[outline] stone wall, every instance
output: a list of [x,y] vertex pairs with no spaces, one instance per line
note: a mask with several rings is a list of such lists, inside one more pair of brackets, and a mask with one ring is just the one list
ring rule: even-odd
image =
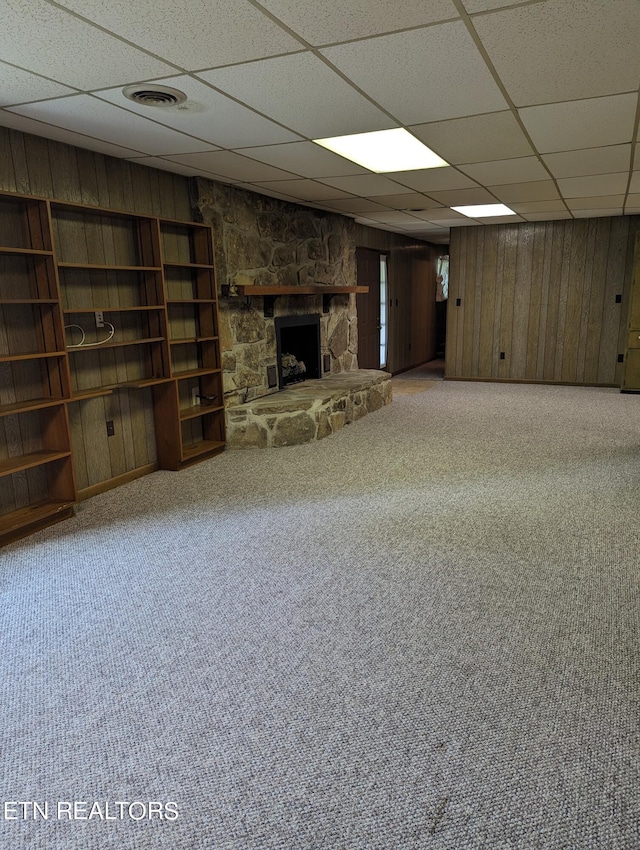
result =
[[391,375],[387,372],[376,370],[357,370],[328,376],[322,381],[308,381],[291,386],[281,393],[232,407],[228,411],[227,444],[228,448],[258,448],[290,446],[321,439],[337,432],[345,426],[381,408],[392,401]]
[[[278,387],[268,387],[267,368],[276,365],[276,344],[274,318],[264,317],[264,298],[223,295],[227,286],[232,290],[241,284],[290,286],[312,284],[339,286],[356,285],[355,223],[349,218],[300,206],[201,178],[193,180],[193,203],[202,220],[213,227],[216,271],[220,293],[220,336],[226,406],[234,406],[277,391]],[[357,369],[357,322],[355,294],[331,296],[327,312],[323,313],[323,296],[279,296],[274,303],[274,316],[316,314],[321,316],[321,354],[329,356],[331,374]]]

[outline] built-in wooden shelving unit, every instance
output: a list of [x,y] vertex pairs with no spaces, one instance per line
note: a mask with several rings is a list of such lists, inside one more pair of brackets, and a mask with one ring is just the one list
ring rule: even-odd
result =
[[0,544],[71,515],[78,495],[73,456],[85,448],[73,444],[70,416],[92,401],[127,389],[152,393],[158,463],[161,468],[176,469],[221,452],[225,438],[216,290],[211,233],[209,226],[21,195],[0,194]]

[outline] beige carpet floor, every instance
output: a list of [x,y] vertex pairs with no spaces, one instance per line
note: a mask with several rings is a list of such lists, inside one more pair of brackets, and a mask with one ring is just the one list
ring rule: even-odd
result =
[[[393,403],[319,442],[288,448],[229,452],[179,473],[160,472],[80,504],[75,518],[0,551],[0,772],[8,816],[0,820],[0,847],[5,850],[637,850],[640,829],[640,399],[613,390],[440,381],[428,391],[397,397]],[[77,817],[57,816],[59,803],[77,804]],[[49,818],[37,817],[30,801],[48,805]]]

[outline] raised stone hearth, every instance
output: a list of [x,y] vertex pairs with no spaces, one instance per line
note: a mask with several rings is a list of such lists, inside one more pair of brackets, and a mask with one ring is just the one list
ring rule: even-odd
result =
[[251,448],[278,447],[301,444],[331,435],[346,425],[390,403],[392,399],[391,374],[376,370],[355,370],[289,386],[279,392],[227,409],[227,447],[232,448]]

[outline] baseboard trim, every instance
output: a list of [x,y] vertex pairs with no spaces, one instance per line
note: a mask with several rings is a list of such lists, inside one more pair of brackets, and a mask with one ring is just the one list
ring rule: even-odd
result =
[[445,374],[444,379],[446,381],[485,382],[519,384],[528,384],[566,386],[587,387],[612,388],[619,389],[619,385],[614,383],[599,383],[577,382],[557,381],[537,379],[514,379],[490,377],[479,377],[449,376]]
[[78,501],[83,501],[99,494],[103,493],[144,476],[159,470],[160,466],[157,462],[134,469],[128,472],[79,490],[77,494]]

